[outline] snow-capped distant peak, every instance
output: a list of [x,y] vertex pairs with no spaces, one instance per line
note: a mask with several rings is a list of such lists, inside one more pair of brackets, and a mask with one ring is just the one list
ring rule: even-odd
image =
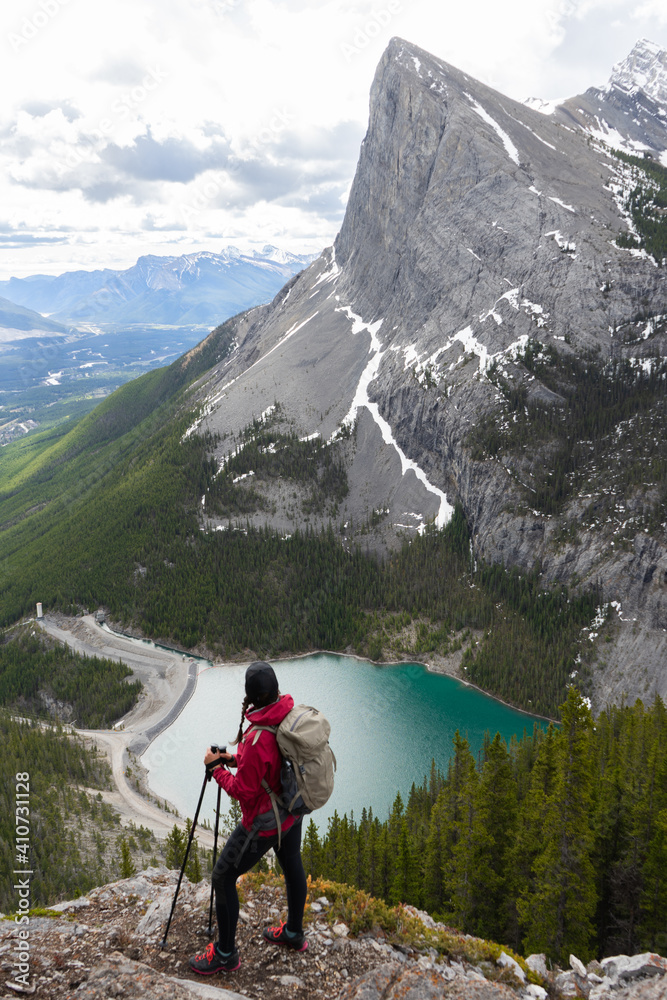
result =
[[526,106],[545,115],[553,115],[557,107],[563,103],[563,100],[557,99],[559,100],[546,101],[542,99],[530,97],[523,102]]
[[641,90],[658,103],[667,105],[667,50],[646,39],[639,39],[626,58],[615,65],[610,78],[604,89],[607,93],[615,87],[629,93]]

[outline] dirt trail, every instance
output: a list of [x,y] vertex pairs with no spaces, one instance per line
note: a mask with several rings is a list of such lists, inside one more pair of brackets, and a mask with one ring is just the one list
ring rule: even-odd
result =
[[[110,730],[87,730],[74,728],[79,735],[94,742],[108,754],[116,791],[103,793],[104,799],[119,812],[123,823],[133,822],[149,829],[161,838],[167,835],[177,821],[173,812],[166,812],[142,796],[130,783],[126,771],[130,763],[128,751],[140,755],[155,736],[174,721],[195,690],[199,663],[187,654],[165,649],[116,634],[101,626],[91,614],[77,619],[51,614],[36,622],[49,635],[82,655],[101,657],[123,663],[132,670],[132,680],[139,679],[144,687],[138,703],[116,724],[118,728]],[[202,846],[212,847],[213,835],[198,827],[197,838]]]

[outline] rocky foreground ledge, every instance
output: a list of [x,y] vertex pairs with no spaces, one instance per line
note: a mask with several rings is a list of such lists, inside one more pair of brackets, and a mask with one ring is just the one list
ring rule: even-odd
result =
[[[176,887],[177,873],[160,866],[94,890],[88,896],[58,904],[42,916],[32,915],[29,926],[29,976],[18,976],[16,925],[13,920],[0,923],[1,1000],[29,994],[48,1000],[105,1000],[116,997],[126,1000],[289,1000],[300,997],[327,1000],[532,1000],[579,996],[597,1000],[665,1000],[667,996],[667,960],[657,955],[619,956],[585,966],[573,955],[569,970],[548,969],[543,956],[514,957],[491,943],[460,935],[412,907],[401,908],[403,929],[389,934],[378,924],[354,935],[350,929],[360,921],[356,903],[337,895],[339,888],[325,896],[321,882],[312,884],[306,915],[308,952],[298,955],[262,941],[262,928],[283,918],[284,892],[275,877],[245,877],[240,883],[242,906],[238,939],[242,968],[225,979],[202,980],[189,971],[187,956],[206,949],[210,885],[183,880],[166,947],[160,948]],[[431,945],[439,933],[447,935],[448,953],[442,954]]]

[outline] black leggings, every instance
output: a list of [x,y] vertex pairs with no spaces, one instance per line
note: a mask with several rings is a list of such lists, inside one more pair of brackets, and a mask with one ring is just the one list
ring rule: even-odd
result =
[[302,821],[300,817],[282,837],[281,847],[277,848],[278,836],[253,836],[248,844],[248,831],[240,823],[230,836],[215,865],[212,877],[216,900],[216,912],[219,934],[219,949],[227,954],[235,949],[235,938],[239,912],[239,902],[236,884],[238,877],[251,869],[270,849],[274,848],[285,877],[288,910],[287,929],[301,934],[303,917],[307,893],[307,883],[301,856],[301,839]]

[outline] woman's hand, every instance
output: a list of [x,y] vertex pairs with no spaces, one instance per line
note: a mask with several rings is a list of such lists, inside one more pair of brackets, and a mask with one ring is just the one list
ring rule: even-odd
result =
[[204,759],[205,766],[217,761],[220,764],[225,764],[227,765],[234,760],[234,756],[228,753],[220,754],[219,752],[215,753],[212,752],[211,747],[209,747],[206,752]]

